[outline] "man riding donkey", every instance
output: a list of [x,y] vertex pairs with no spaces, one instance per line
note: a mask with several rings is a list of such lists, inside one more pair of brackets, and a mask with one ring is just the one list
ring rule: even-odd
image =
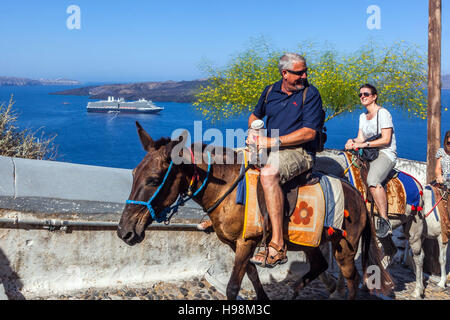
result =
[[[263,91],[253,113],[249,117],[248,124],[250,130],[252,122],[263,119],[267,115],[266,124],[267,136],[254,136],[255,131],[249,130],[249,135],[246,143],[256,145],[257,150],[266,149],[270,152],[266,163],[261,169],[261,183],[272,228],[272,238],[267,250],[258,253],[249,261],[257,265],[270,267],[287,262],[286,247],[283,237],[283,219],[284,197],[281,185],[295,177],[309,170],[314,166],[316,149],[318,144],[319,134],[323,128],[325,113],[322,108],[322,101],[319,91],[307,82],[307,65],[304,57],[295,53],[286,53],[280,58],[278,66],[282,79],[275,83],[266,87]],[[208,231],[211,227],[211,221],[205,221],[198,225],[198,229]]]
[[287,262],[286,250],[287,246],[283,238],[283,219],[284,197],[281,185],[312,168],[314,164],[318,138],[323,127],[325,114],[322,108],[322,101],[318,90],[307,82],[307,66],[305,58],[295,53],[286,53],[280,58],[278,66],[282,79],[264,89],[254,111],[250,116],[248,122],[250,128],[253,121],[262,119],[266,116],[266,122],[267,136],[254,137],[254,131],[249,130],[247,144],[255,143],[258,150],[263,149],[270,150],[267,161],[260,170],[260,179],[269,216],[272,227],[272,237],[267,249],[258,253],[250,260],[253,264],[266,267],[271,267]]
[[[250,129],[253,122],[262,119],[267,116],[266,122],[267,136],[260,136],[256,138],[254,130],[250,130],[246,143],[256,145],[257,150],[265,149],[270,151],[266,164],[261,168],[261,183],[268,212],[272,227],[272,237],[268,247],[268,252],[265,250],[256,254],[250,261],[256,265],[270,267],[287,262],[286,247],[283,237],[283,219],[284,197],[281,185],[295,177],[311,169],[314,165],[319,136],[324,124],[325,113],[322,108],[322,101],[319,91],[307,82],[307,65],[304,57],[295,53],[286,53],[280,58],[278,66],[282,79],[275,83],[266,87],[262,93],[253,113],[249,117],[248,124]],[[211,223],[208,219],[197,226],[199,230],[211,231]]]

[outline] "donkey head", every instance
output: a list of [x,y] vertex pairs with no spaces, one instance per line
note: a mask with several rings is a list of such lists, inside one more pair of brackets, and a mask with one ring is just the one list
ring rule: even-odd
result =
[[129,245],[133,245],[139,243],[144,239],[147,226],[151,224],[154,218],[149,210],[153,210],[154,217],[158,217],[164,209],[174,203],[180,193],[184,192],[187,187],[181,169],[181,165],[173,165],[169,173],[168,170],[172,160],[172,154],[179,145],[184,146],[187,136],[186,130],[177,140],[171,140],[168,138],[164,138],[154,141],[138,122],[136,122],[137,131],[142,145],[147,152],[144,158],[133,171],[133,182],[129,200],[147,203],[151,199],[150,206],[139,204],[127,203],[122,213],[117,232],[118,236]]

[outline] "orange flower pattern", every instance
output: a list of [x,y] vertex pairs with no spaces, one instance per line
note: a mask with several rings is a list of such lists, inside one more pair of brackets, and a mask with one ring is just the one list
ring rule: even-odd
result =
[[307,225],[309,224],[314,212],[313,213],[313,208],[308,206],[308,205],[305,201],[301,201],[298,207],[296,207],[292,216],[293,216],[293,222],[296,224],[302,224]]

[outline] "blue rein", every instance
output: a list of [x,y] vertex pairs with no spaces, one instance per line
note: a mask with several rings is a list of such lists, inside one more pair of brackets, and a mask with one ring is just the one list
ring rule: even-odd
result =
[[[183,206],[185,202],[196,196],[205,186],[209,176],[211,165],[211,156],[208,150],[208,165],[207,174],[205,179],[199,189],[196,190],[191,196],[184,198],[180,196],[176,204],[170,207],[165,208],[161,213],[157,216],[151,204],[152,200],[156,197],[162,188],[166,181],[173,166],[173,161],[171,161],[168,169],[161,184],[159,185],[157,189],[148,202],[143,201],[129,200],[126,201],[126,204],[130,204],[143,205],[147,206],[149,212],[152,217],[152,219],[160,223],[164,221],[166,224],[170,223],[170,218],[173,214],[177,212],[179,206]],[[167,219],[167,215],[170,213],[172,214]]]

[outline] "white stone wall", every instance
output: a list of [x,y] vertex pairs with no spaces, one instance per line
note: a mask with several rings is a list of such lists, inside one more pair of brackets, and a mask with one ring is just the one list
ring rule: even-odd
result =
[[[7,295],[11,298],[25,297],[29,298],[92,287],[140,284],[153,281],[172,280],[204,275],[206,271],[225,284],[234,261],[234,255],[229,247],[221,243],[214,233],[209,235],[195,231],[147,230],[145,242],[130,248],[118,238],[114,228],[70,228],[65,231],[50,231],[40,226],[4,224],[0,225],[0,275]],[[118,222],[123,205],[130,192],[132,180],[131,170],[89,166],[49,161],[40,161],[0,157],[0,218],[21,219],[57,219],[61,220]],[[262,281],[279,280],[295,272],[303,272],[305,259],[303,254],[289,252],[289,263],[273,271],[267,270],[260,272]],[[423,183],[425,179],[425,163],[400,159],[396,167],[413,175]],[[181,209],[180,216],[174,223],[197,223],[203,214],[196,204],[190,203]],[[245,278],[243,286],[249,286],[249,281]]]

